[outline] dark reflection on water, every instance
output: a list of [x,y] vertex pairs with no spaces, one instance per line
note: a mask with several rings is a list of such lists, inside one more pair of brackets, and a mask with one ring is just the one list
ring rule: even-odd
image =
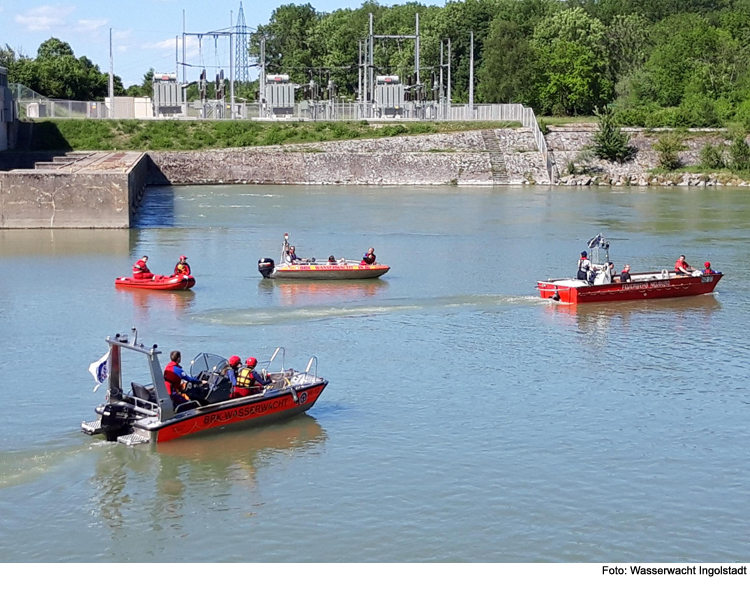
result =
[[[138,513],[146,512],[149,517],[149,528],[160,529],[189,516],[185,514],[185,502],[189,495],[205,495],[205,485],[209,483],[215,497],[227,497],[236,486],[251,492],[258,486],[258,474],[266,465],[283,457],[285,461],[292,461],[294,457],[321,452],[327,438],[326,432],[315,419],[306,414],[283,422],[269,425],[265,427],[228,430],[175,441],[159,446],[158,451],[143,447],[132,449],[112,444],[101,450],[92,483],[95,494],[91,501],[96,505],[104,523],[115,531],[137,523],[128,523],[128,508],[135,504],[139,505]],[[156,495],[143,496],[137,492],[142,479],[154,480]],[[252,507],[244,507],[245,516],[252,514]],[[135,485],[129,485],[128,480],[133,480]]]
[[134,221],[135,228],[166,228],[175,226],[175,188],[171,186],[160,186],[156,187],[151,187],[145,194]]

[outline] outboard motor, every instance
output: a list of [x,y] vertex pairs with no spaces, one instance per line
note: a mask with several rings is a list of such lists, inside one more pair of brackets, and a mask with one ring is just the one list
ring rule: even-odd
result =
[[264,278],[269,278],[273,272],[275,268],[275,264],[273,259],[267,258],[261,258],[258,262],[258,269],[261,274]]
[[132,423],[135,418],[128,407],[121,403],[109,403],[105,405],[101,418],[101,427],[106,437],[107,441],[116,441],[119,436],[128,434],[132,432]]

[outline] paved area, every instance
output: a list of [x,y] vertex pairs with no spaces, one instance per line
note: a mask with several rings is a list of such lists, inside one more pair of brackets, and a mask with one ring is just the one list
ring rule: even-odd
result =
[[75,173],[121,172],[126,174],[142,156],[143,152],[72,152],[63,156],[56,156],[52,162],[36,162],[35,172],[49,171],[58,173],[62,172]]

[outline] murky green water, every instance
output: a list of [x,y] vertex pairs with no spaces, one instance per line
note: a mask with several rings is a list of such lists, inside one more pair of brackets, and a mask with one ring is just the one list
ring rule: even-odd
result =
[[[750,547],[748,393],[750,246],[750,193],[730,190],[374,188],[198,187],[151,190],[139,227],[130,231],[0,231],[0,326],[3,411],[0,415],[0,548],[4,561],[746,561]],[[104,337],[135,325],[145,342],[182,350],[184,359],[202,351],[267,358],[278,344],[286,347],[288,364],[302,367],[313,353],[330,385],[308,416],[272,426],[164,444],[158,451],[107,444],[78,432],[102,398],[86,368],[106,351]],[[636,270],[670,268],[679,253],[695,266],[709,260],[727,275],[714,295],[681,300],[600,305],[575,309],[551,306],[535,297],[536,279],[572,274],[586,240],[602,230],[611,241],[613,259]],[[285,231],[303,256],[360,256],[370,245],[392,269],[382,280],[333,284],[263,282],[256,268],[261,255],[276,258]],[[153,272],[169,272],[180,254],[187,254],[199,283],[192,293],[143,293],[115,290],[112,281],[144,253]]]

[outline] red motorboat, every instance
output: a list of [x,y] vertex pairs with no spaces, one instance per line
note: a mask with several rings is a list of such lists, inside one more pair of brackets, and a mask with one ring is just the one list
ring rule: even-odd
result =
[[[304,371],[284,367],[284,348],[278,347],[269,361],[260,363],[261,371],[271,381],[260,393],[231,399],[232,385],[224,371],[228,365],[228,360],[216,354],[202,353],[194,358],[186,372],[205,383],[188,385],[186,390],[192,399],[174,407],[166,388],[157,345],[147,347],[137,340],[137,332],[133,328],[130,336],[118,334],[106,339],[110,351],[99,362],[95,370],[97,382],[107,384],[106,401],[95,408],[98,419],[81,423],[81,430],[88,435],[104,435],[108,441],[116,441],[127,445],[163,443],[178,438],[202,434],[215,429],[239,425],[259,425],[288,418],[306,412],[315,404],[329,382],[317,375],[317,357],[312,357]],[[151,380],[150,384],[129,383],[131,388],[123,387],[122,351],[130,351],[145,356]],[[278,358],[282,359],[280,369],[272,371],[268,367]]]
[[631,273],[631,282],[619,283],[619,277],[612,277],[609,270],[609,243],[600,235],[589,241],[588,245],[592,252],[591,258],[594,275],[593,281],[566,278],[539,281],[537,287],[541,298],[568,304],[577,304],[599,302],[623,301],[694,296],[711,293],[724,275],[718,271],[708,275],[696,270],[692,275],[681,275],[667,269],[658,271]]
[[118,287],[123,287],[140,289],[159,290],[187,290],[192,288],[196,282],[195,278],[191,275],[175,275],[169,276],[155,275],[150,279],[138,279],[131,277],[117,277],[114,284]]

